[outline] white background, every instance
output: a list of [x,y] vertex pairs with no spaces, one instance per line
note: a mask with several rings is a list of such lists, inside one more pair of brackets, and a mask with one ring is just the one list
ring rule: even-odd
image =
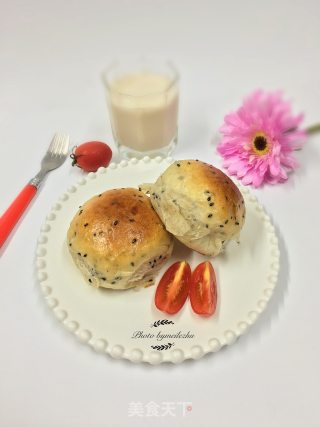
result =
[[[286,184],[254,191],[271,216],[280,234],[282,257],[279,285],[269,306],[249,333],[232,346],[198,361],[190,361],[177,366],[145,366],[101,356],[79,343],[58,324],[40,296],[34,276],[34,252],[39,228],[51,206],[66,187],[79,178],[81,171],[71,167],[69,160],[59,169],[51,173],[40,193],[2,253],[0,263],[0,427],[142,426],[146,425],[173,426],[214,425],[220,427],[319,426],[319,356],[320,293],[319,282],[319,220],[320,135],[309,140],[303,150],[296,153],[301,165]],[[61,129],[70,133],[73,145],[91,139],[100,139],[112,143],[100,73],[114,58],[144,54],[173,60],[181,72],[181,105],[179,143],[174,158],[197,158],[220,165],[213,141],[225,114],[239,105],[244,95],[256,88],[283,89],[297,111],[303,110],[306,116],[305,123],[310,124],[320,120],[320,4],[318,0],[221,1],[161,0],[21,1],[1,0],[0,29],[0,190],[0,211],[4,210],[22,187],[37,171],[42,156],[54,132]],[[192,402],[193,410],[183,417],[178,405],[176,417],[142,418],[128,416],[129,403],[134,402]]]

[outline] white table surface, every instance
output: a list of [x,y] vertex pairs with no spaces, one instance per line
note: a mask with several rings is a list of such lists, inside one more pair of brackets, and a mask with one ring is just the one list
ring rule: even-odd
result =
[[[49,209],[66,187],[78,179],[82,172],[67,161],[61,168],[51,173],[37,198],[2,253],[0,263],[0,423],[1,427],[142,426],[146,425],[173,426],[215,425],[220,427],[319,426],[320,291],[319,282],[319,221],[320,139],[319,135],[309,140],[303,150],[296,153],[301,165],[286,184],[254,191],[273,219],[280,236],[282,256],[279,285],[268,307],[254,327],[235,344],[203,359],[170,366],[138,365],[101,356],[75,340],[54,318],[39,294],[34,275],[34,252],[39,229]],[[89,139],[99,139],[113,143],[99,72],[115,58],[144,54],[174,60],[181,74],[180,140],[174,158],[198,158],[220,165],[213,140],[225,113],[238,106],[244,96],[257,87],[268,89],[283,89],[297,111],[305,110],[307,125],[320,120],[320,2],[315,0],[224,1],[150,1],[146,0],[36,1],[2,0],[0,20],[0,186],[1,190],[0,211],[4,210],[25,182],[37,172],[39,162],[54,132],[61,129],[70,133],[74,145]],[[132,402],[140,402],[143,408],[151,402],[161,405],[169,401],[175,406],[176,416],[147,417],[127,416]],[[191,402],[192,410],[183,416],[178,402]]]

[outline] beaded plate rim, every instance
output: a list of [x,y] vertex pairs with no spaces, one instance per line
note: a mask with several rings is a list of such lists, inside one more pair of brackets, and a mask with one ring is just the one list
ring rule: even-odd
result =
[[254,307],[247,313],[247,317],[238,322],[237,328],[225,330],[222,338],[211,337],[208,341],[209,350],[205,351],[201,345],[192,346],[189,358],[185,355],[183,349],[176,348],[164,354],[159,351],[144,352],[138,348],[127,353],[124,347],[118,344],[110,346],[106,339],[95,337],[93,332],[80,323],[77,319],[70,319],[67,310],[54,295],[46,267],[46,262],[48,235],[59,211],[63,208],[63,203],[69,199],[69,195],[76,192],[78,188],[86,184],[89,180],[94,179],[99,175],[107,173],[118,168],[124,168],[129,165],[145,164],[152,162],[170,164],[175,160],[170,157],[165,158],[159,157],[152,159],[147,156],[141,159],[133,158],[129,160],[123,160],[118,163],[112,162],[107,168],[101,167],[95,172],[88,173],[85,177],[81,177],[76,184],[72,185],[60,196],[59,201],[54,204],[41,228],[36,247],[36,265],[37,279],[43,296],[48,306],[53,312],[55,316],[67,330],[71,332],[82,342],[87,344],[97,352],[107,354],[116,359],[127,359],[135,363],[144,362],[154,365],[164,362],[180,363],[188,359],[198,359],[210,352],[215,353],[225,346],[232,344],[252,326],[266,307],[272,295],[277,284],[280,265],[280,255],[279,244],[275,229],[267,213],[254,195],[246,188],[238,185],[243,195],[248,198],[260,215],[267,231],[271,252],[272,261],[267,279],[268,285]]

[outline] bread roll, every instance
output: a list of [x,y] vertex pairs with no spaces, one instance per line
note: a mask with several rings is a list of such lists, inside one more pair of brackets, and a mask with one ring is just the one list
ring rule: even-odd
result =
[[245,221],[245,207],[243,198],[241,193],[233,181],[220,170],[208,164],[194,160],[183,160],[172,163],[154,184],[147,184],[142,186],[143,190],[150,193],[151,201],[156,211],[165,225],[166,229],[185,245],[204,255],[217,256],[223,249],[229,240],[238,239],[240,231]]
[[74,261],[84,275],[88,283],[93,286],[115,289],[122,289],[153,284],[154,277],[164,261],[171,255],[173,244],[173,238],[166,230],[152,206],[148,197],[138,190],[131,188],[110,190],[93,197],[80,208],[71,223],[67,235],[68,246]]

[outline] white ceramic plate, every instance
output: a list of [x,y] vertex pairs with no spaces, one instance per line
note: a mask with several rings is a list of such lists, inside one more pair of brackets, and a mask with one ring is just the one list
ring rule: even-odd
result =
[[[142,183],[155,181],[173,160],[157,158],[153,160],[147,157],[141,160],[133,159],[110,165],[107,169],[103,168],[80,179],[77,185],[71,186],[53,207],[42,227],[37,246],[37,272],[42,292],[48,305],[62,325],[77,336],[79,340],[92,346],[96,351],[136,362],[147,362],[154,364],[165,362],[179,363],[188,358],[199,358],[206,353],[218,351],[222,346],[231,344],[253,324],[266,306],[277,283],[280,256],[277,237],[270,219],[254,196],[250,195],[247,189],[241,189],[244,196],[247,210],[246,223],[241,233],[241,245],[231,243],[224,254],[213,260],[218,282],[219,302],[215,316],[203,318],[194,314],[188,301],[180,312],[174,316],[167,316],[155,308],[153,301],[155,286],[138,290],[114,291],[90,287],[74,264],[66,243],[66,235],[69,224],[79,205],[94,195],[112,188],[137,186]],[[187,259],[192,268],[207,258],[189,250],[177,242],[173,255],[158,276],[176,260]]]

